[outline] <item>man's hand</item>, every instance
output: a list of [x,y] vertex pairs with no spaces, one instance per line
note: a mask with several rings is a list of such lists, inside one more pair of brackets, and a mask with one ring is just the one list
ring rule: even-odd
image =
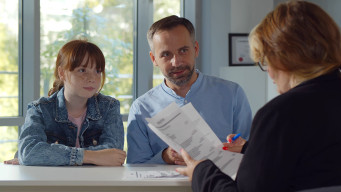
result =
[[192,180],[193,172],[195,168],[201,161],[197,161],[191,158],[187,152],[182,149],[181,148],[181,153],[185,163],[187,164],[187,167],[181,168],[176,168],[176,171],[183,175],[188,176],[190,181]]
[[183,159],[182,156],[173,149],[170,147],[166,148],[162,153],[162,157],[164,161],[168,164],[187,165],[186,164]]

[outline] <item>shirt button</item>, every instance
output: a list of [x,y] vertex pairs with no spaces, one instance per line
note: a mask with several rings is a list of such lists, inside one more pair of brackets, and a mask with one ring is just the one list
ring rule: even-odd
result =
[[93,144],[95,147],[98,143],[94,138],[93,140]]

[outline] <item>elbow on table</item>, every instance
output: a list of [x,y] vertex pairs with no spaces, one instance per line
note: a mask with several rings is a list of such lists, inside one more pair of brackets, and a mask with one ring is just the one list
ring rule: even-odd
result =
[[19,163],[20,165],[31,166],[47,165],[48,161],[47,163],[46,159],[42,157],[36,153],[31,150],[29,151],[24,150],[22,151],[18,151],[18,157]]
[[21,165],[30,166],[37,165],[37,163],[34,159],[34,157],[32,157],[33,155],[22,153],[19,152],[18,158],[20,166]]
[[19,157],[18,160],[19,160],[19,164],[22,165],[29,166],[33,165],[31,161],[27,160],[29,159],[24,157]]

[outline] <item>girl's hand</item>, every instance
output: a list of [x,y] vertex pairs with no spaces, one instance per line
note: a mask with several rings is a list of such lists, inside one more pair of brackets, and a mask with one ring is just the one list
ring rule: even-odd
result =
[[12,158],[14,159],[4,161],[4,164],[8,164],[19,165],[19,163],[18,158]]
[[187,165],[187,167],[181,168],[176,168],[176,171],[183,175],[188,176],[190,181],[192,180],[193,172],[195,168],[201,161],[197,161],[191,158],[187,152],[185,150],[181,149],[181,154],[184,160]]
[[95,151],[84,150],[83,164],[93,164],[103,166],[120,166],[124,163],[126,156],[126,152],[119,149],[111,148],[113,149],[106,149]]
[[228,143],[223,143],[225,149],[226,149],[232,152],[236,152],[241,153],[243,146],[246,142],[246,140],[240,137],[239,137],[234,141],[232,143],[232,138],[237,134],[229,134],[227,137],[227,139]]

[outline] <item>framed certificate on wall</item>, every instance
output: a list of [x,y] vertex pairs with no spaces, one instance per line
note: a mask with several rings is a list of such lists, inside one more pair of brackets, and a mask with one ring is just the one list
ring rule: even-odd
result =
[[250,51],[248,39],[248,34],[246,33],[229,33],[229,66],[253,66],[255,65],[250,56]]

